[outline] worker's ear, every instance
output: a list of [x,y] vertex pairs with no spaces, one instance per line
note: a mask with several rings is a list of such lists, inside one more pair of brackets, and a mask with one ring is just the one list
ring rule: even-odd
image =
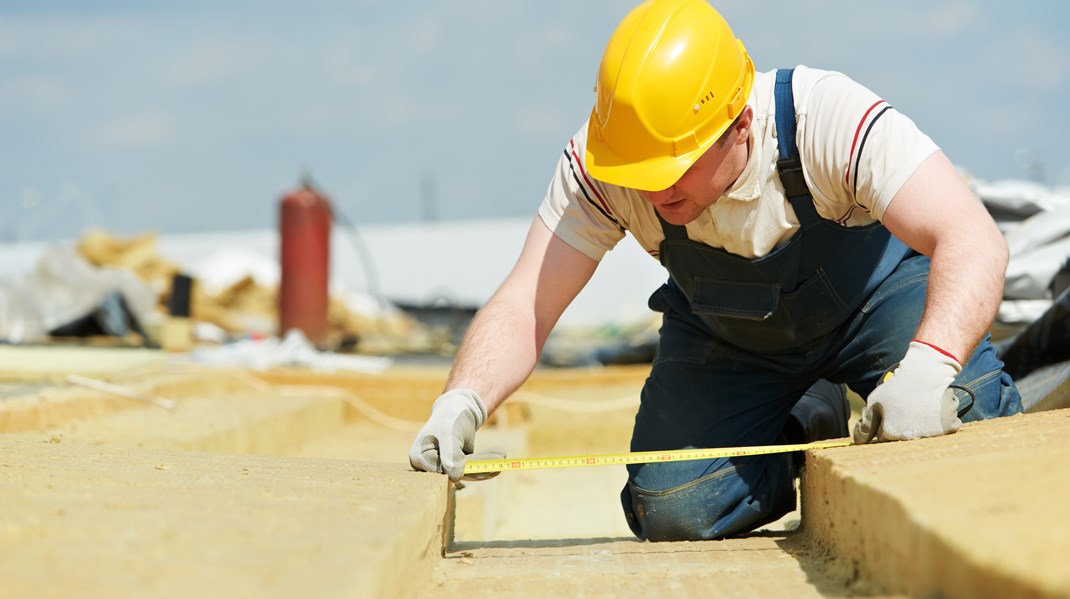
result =
[[735,143],[740,144],[748,143],[749,133],[753,120],[754,113],[752,108],[749,104],[744,107],[732,126],[735,130]]

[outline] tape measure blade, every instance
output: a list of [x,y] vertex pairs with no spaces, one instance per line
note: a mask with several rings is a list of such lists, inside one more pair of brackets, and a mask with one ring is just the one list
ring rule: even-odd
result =
[[758,446],[635,452],[619,454],[605,454],[560,456],[537,458],[522,458],[486,460],[471,460],[465,463],[465,474],[482,473],[513,470],[574,467],[604,465],[621,465],[705,459],[715,459],[727,457],[741,457],[848,446],[852,440],[844,438],[821,441],[805,444]]

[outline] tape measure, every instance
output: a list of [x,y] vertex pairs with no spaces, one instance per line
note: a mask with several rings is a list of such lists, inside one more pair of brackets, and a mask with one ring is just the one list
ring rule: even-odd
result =
[[852,444],[851,439],[845,438],[814,442],[806,444],[757,446],[636,452],[613,454],[584,455],[505,459],[469,460],[465,463],[464,475],[497,472],[509,470],[522,470],[590,466],[670,462],[731,457],[751,456],[847,446]]

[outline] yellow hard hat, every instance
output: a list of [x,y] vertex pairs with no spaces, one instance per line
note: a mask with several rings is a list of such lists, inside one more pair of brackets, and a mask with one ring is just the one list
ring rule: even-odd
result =
[[620,23],[608,43],[600,65],[595,87],[596,101],[590,117],[586,149],[586,167],[594,178],[608,183],[636,189],[656,191],[670,187],[720,137],[747,104],[753,80],[754,66],[741,41],[737,40],[721,15],[704,0],[649,0],[631,11]]

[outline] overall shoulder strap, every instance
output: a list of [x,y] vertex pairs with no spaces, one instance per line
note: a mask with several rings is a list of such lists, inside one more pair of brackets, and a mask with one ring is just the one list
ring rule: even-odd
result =
[[792,77],[794,69],[779,69],[776,74],[774,93],[775,101],[775,122],[779,152],[779,158],[777,162],[777,169],[787,197],[791,203],[802,225],[819,218],[813,206],[813,200],[804,178],[796,140],[796,117],[792,85]]
[[671,224],[664,220],[664,219],[656,209],[654,211],[661,225],[666,240],[670,241],[689,240],[685,226]]

